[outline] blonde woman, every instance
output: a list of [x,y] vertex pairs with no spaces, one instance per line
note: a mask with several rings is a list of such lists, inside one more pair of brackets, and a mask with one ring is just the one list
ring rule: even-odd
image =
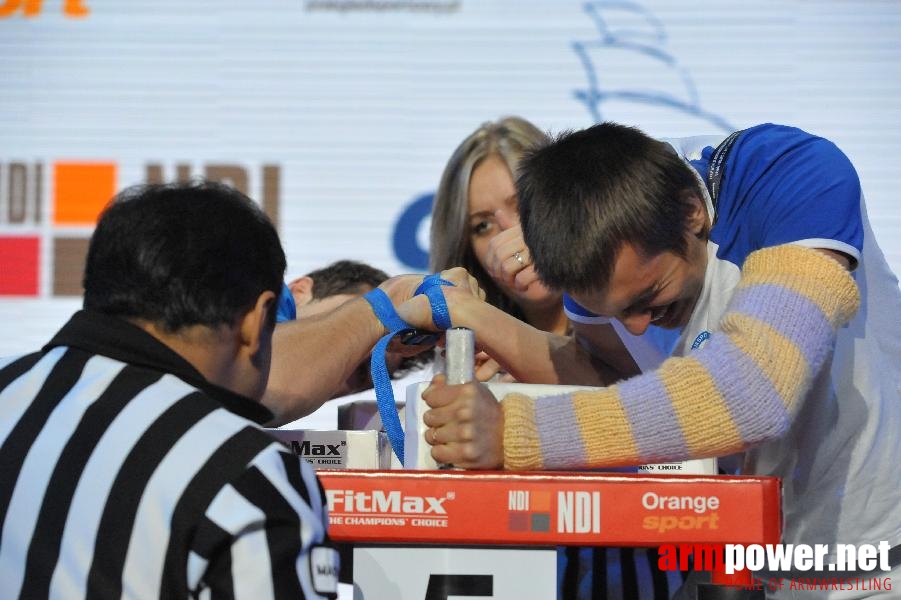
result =
[[[500,234],[518,226],[519,220],[514,178],[517,164],[522,153],[533,145],[547,141],[547,135],[527,120],[512,115],[493,122],[486,122],[463,140],[453,153],[446,166],[436,193],[432,213],[430,244],[430,271],[438,272],[452,265],[465,267],[479,282],[486,294],[486,302],[538,329],[561,335],[569,333],[569,322],[563,310],[562,294],[548,289],[537,280],[522,288],[489,275],[489,266],[494,254],[489,242]],[[499,370],[498,364],[481,354],[478,371],[479,379],[486,379]]]

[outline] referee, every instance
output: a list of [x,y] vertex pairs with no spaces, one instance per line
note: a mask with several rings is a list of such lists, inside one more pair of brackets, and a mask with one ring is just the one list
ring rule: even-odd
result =
[[334,598],[337,588],[338,558],[327,537],[324,494],[311,468],[258,428],[273,416],[257,402],[265,387],[269,371],[276,302],[285,270],[285,257],[273,225],[249,199],[229,187],[207,183],[133,187],[119,194],[103,213],[90,243],[84,279],[84,305],[40,352],[0,362],[0,594],[4,598]]

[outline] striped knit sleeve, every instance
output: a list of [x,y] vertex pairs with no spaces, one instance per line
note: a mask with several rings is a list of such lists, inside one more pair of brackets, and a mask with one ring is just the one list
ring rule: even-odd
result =
[[505,467],[509,469],[548,469],[630,465],[729,454],[785,435],[815,376],[830,357],[837,329],[849,321],[859,307],[860,295],[854,280],[844,267],[821,252],[791,245],[762,249],[750,255],[742,269],[742,276],[718,330],[702,348],[685,357],[667,359],[659,369],[608,388],[533,399],[514,393],[501,400],[505,418]]

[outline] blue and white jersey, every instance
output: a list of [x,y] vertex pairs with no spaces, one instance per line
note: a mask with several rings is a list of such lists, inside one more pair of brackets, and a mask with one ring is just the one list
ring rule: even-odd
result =
[[[784,497],[784,543],[827,543],[832,551],[837,543],[863,544],[887,540],[894,546],[901,542],[901,467],[896,458],[901,452],[901,353],[901,291],[876,242],[867,218],[859,177],[850,161],[832,142],[791,127],[767,124],[746,129],[736,140],[725,164],[715,209],[704,187],[709,214],[713,215],[704,288],[673,354],[682,355],[703,344],[708,332],[716,331],[748,255],[758,249],[789,243],[841,252],[851,259],[862,296],[861,308],[852,321],[838,332],[830,368],[817,375],[786,437],[745,452],[744,473],[782,477]],[[718,142],[709,141],[686,148],[692,139],[671,143],[697,171],[700,179],[706,179],[709,162]]]
[[[850,161],[832,142],[791,127],[768,124],[747,129],[736,139],[725,167],[710,240],[718,246],[717,257],[740,266],[751,251],[788,243],[839,251],[859,261],[863,243],[863,232],[859,202],[861,187],[856,171]],[[714,149],[708,146],[703,149],[701,158],[689,162],[706,179],[709,159]]]
[[[860,206],[861,189],[859,179],[850,161],[832,142],[792,127],[764,124],[747,129],[736,139],[725,164],[716,207],[712,204],[706,185],[702,187],[713,224],[708,245],[708,263],[703,290],[691,318],[674,349],[675,355],[683,355],[703,344],[710,332],[715,330],[740,276],[740,269],[749,254],[759,249],[789,243],[838,251],[848,256],[854,266],[859,262],[863,245],[863,227]],[[696,170],[701,180],[706,180],[711,157],[720,139],[690,138],[671,143]]]

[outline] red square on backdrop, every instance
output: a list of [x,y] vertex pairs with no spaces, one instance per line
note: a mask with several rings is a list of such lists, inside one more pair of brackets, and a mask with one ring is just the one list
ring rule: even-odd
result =
[[24,237],[0,236],[0,295],[5,296],[21,295],[26,296],[37,296],[39,289],[39,261],[40,241],[38,237]]

